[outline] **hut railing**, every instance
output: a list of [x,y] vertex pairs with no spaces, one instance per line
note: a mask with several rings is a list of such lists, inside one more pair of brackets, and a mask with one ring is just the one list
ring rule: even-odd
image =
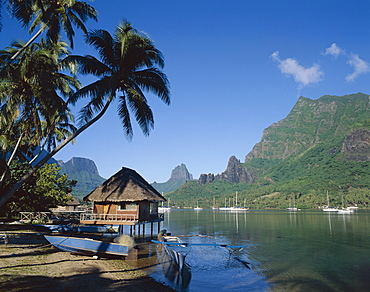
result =
[[110,214],[82,213],[81,216],[81,221],[106,221],[113,222],[126,221],[131,222],[138,221],[138,217],[137,214]]
[[50,223],[52,222],[51,217],[51,212],[20,212],[21,217],[21,221],[27,223],[31,223],[35,222],[42,223]]

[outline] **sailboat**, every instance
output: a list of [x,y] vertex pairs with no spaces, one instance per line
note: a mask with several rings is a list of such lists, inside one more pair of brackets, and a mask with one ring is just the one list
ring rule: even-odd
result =
[[[158,207],[158,213],[165,213],[171,210],[170,203],[170,199],[168,199],[168,205],[166,206],[163,205],[163,203],[162,201],[162,206],[160,207]],[[163,193],[162,191],[162,195],[163,197]]]
[[235,207],[232,207],[227,210],[234,211],[245,211],[249,210],[249,208],[243,207],[238,207],[237,197],[238,193],[237,191],[236,194]]
[[225,207],[220,207],[219,210],[221,210],[225,211],[230,210],[230,207],[227,207],[226,202],[226,197],[225,200]]
[[324,206],[323,211],[330,212],[337,212],[338,210],[338,208],[334,207],[330,207],[329,201],[329,197],[328,192],[327,190],[327,201],[328,205],[326,206]]
[[287,210],[292,211],[298,211],[301,209],[296,208],[295,203],[295,197],[294,200],[293,207],[291,207],[290,200],[289,201],[289,208],[288,206]]
[[197,207],[194,208],[194,210],[202,210],[204,209],[198,206],[198,200],[197,202]]
[[215,198],[216,197],[214,197],[212,209],[215,210],[219,209],[216,207]]
[[343,214],[350,214],[354,212],[354,210],[349,208],[344,208],[343,194],[342,196],[342,209],[338,210],[338,213]]

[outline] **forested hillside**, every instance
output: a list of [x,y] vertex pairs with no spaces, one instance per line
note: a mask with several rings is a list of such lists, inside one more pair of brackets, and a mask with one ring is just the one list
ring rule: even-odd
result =
[[[172,203],[182,206],[199,204],[206,208],[213,205],[222,206],[235,198],[237,191],[239,205],[245,204],[253,209],[266,208],[285,208],[294,201],[301,208],[316,208],[326,203],[326,191],[330,193],[331,203],[338,206],[342,204],[342,197],[345,204],[356,204],[362,207],[367,207],[370,202],[370,114],[369,96],[361,93],[342,97],[325,96],[317,100],[312,100],[305,98],[300,98],[292,110],[286,118],[265,129],[261,140],[246,157],[245,162],[239,164],[259,179],[250,184],[242,183],[231,183],[225,180],[215,180],[209,183],[200,183],[200,181],[188,182],[176,191],[168,194]],[[217,176],[223,178],[229,176]]]

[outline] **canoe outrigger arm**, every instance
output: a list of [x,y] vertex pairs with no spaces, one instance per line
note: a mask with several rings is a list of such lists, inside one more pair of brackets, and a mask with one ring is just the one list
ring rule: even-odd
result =
[[174,242],[169,242],[154,240],[150,240],[153,242],[159,244],[170,245],[189,246],[216,246],[229,248],[236,249],[241,249],[245,247],[244,245],[238,246],[229,245],[225,244],[221,244],[205,243],[190,243],[184,242],[180,243]]

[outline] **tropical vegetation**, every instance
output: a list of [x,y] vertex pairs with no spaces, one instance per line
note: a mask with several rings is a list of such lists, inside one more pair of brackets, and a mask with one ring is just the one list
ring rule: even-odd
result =
[[[44,211],[51,207],[64,204],[73,199],[71,192],[76,183],[76,181],[68,179],[67,175],[60,175],[59,170],[61,169],[55,164],[46,164],[31,176],[32,177],[18,189],[15,193],[0,210],[0,217],[12,218],[20,212],[29,212]],[[27,163],[12,163],[10,167],[11,169],[9,178],[4,182],[5,186],[13,184],[23,176],[31,167],[31,165]]]
[[[324,96],[316,100],[301,98],[286,118],[275,124],[265,129],[263,138],[246,157],[246,161],[239,165],[255,173],[259,180],[249,184],[243,183],[234,184],[227,181],[215,180],[211,183],[202,184],[198,181],[189,181],[175,191],[165,194],[173,205],[183,207],[187,206],[193,207],[197,204],[203,207],[210,207],[214,205],[221,207],[233,203],[238,192],[238,204],[255,209],[271,208],[284,209],[295,203],[300,208],[317,208],[328,204],[326,194],[330,194],[330,204],[338,207],[356,205],[362,208],[368,208],[370,204],[370,168],[368,140],[370,125],[368,117],[368,95],[359,93],[341,97]],[[352,149],[359,148],[351,154],[346,149],[347,144]],[[354,140],[348,140],[354,134]]]
[[[121,22],[112,36],[107,30],[88,30],[84,23],[89,19],[97,19],[97,13],[93,7],[82,1],[68,0],[10,0],[1,2],[8,4],[10,13],[24,26],[28,26],[31,34],[38,28],[38,33],[26,43],[17,42],[0,52],[0,167],[0,207],[4,206],[21,187],[26,182],[34,177],[45,163],[66,145],[72,142],[84,131],[100,119],[111,105],[117,99],[119,117],[126,137],[131,140],[133,134],[132,119],[136,120],[144,134],[148,136],[154,125],[153,113],[148,103],[145,93],[150,92],[157,96],[166,104],[170,103],[169,81],[163,72],[164,58],[148,36],[134,29],[128,21]],[[69,51],[67,43],[63,41],[63,37],[67,38],[72,49],[74,42],[74,26],[83,31],[86,36],[86,43],[97,49],[97,57],[72,55]],[[82,98],[88,98],[86,105],[81,108],[77,125],[70,109]],[[22,172],[22,177],[14,176],[12,163],[28,164],[27,171]],[[92,83],[84,86],[80,83],[78,77],[89,73],[97,78]],[[35,43],[36,38],[44,32],[46,36]]]

